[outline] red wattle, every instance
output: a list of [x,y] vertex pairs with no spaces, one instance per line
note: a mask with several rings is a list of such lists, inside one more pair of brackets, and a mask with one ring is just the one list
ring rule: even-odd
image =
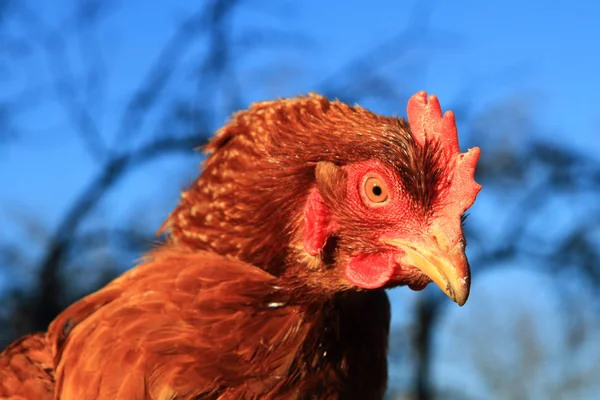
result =
[[421,291],[428,285],[426,284],[409,284],[408,286],[411,290],[416,291]]
[[324,246],[330,233],[328,230],[329,213],[326,205],[318,190],[315,187],[311,192],[307,200],[304,210],[304,231],[303,244],[305,249],[310,255],[315,256],[319,253]]
[[394,273],[396,263],[394,262],[392,253],[377,253],[379,254],[361,255],[352,258],[346,267],[345,273],[348,280],[357,286],[366,289],[375,289],[383,286],[390,281]]

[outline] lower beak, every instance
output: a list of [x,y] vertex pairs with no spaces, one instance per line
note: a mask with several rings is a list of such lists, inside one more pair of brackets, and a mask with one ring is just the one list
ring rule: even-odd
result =
[[465,254],[463,242],[458,243],[453,249],[445,251],[441,249],[438,244],[417,244],[398,239],[387,239],[387,243],[402,250],[404,254],[400,258],[396,260],[399,264],[416,268],[426,275],[434,282],[438,285],[443,292],[460,306],[464,305],[468,298],[470,289],[470,269],[468,261]]

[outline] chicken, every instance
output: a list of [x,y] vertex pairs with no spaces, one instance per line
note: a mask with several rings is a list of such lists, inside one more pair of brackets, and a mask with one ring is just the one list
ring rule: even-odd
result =
[[[442,114],[437,98],[420,91],[408,101],[408,120],[382,116],[317,95],[253,104],[249,110],[237,113],[208,146],[203,173],[181,197],[181,202],[164,224],[168,241],[147,254],[142,263],[96,292],[70,306],[53,321],[45,337],[38,334],[10,347],[0,357],[0,398],[19,394],[29,399],[24,386],[37,380],[38,399],[47,399],[48,386],[53,386],[55,399],[375,399],[384,397],[387,379],[387,344],[391,309],[384,289],[404,285],[418,291],[433,281],[453,300],[463,306],[470,292],[470,271],[465,252],[462,215],[473,203],[480,187],[473,179],[479,148],[460,153],[453,113]],[[19,358],[31,340],[47,344],[28,369]]]

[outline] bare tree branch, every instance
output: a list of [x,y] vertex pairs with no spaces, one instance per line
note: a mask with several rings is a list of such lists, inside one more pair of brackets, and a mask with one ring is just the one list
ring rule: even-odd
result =
[[77,78],[71,69],[67,57],[67,44],[60,30],[51,27],[47,24],[31,9],[22,4],[19,10],[22,21],[28,25],[32,34],[45,53],[56,96],[73,128],[79,137],[86,151],[96,162],[102,162],[107,155],[108,149],[94,119],[89,110],[77,100]]
[[73,241],[74,236],[79,226],[104,196],[106,192],[125,176],[128,172],[160,157],[175,153],[189,154],[190,149],[204,144],[207,136],[192,135],[187,137],[160,139],[143,146],[138,150],[111,158],[104,166],[101,171],[82,192],[62,220],[54,234],[46,252],[40,264],[39,299],[33,312],[38,329],[44,329],[50,320],[61,310],[61,305],[56,303],[60,292],[60,267]]
[[[367,96],[372,96],[377,93],[369,84],[357,88],[357,83],[365,80],[382,81],[381,76],[374,75],[374,71],[380,71],[384,66],[397,61],[418,49],[427,48],[434,48],[438,50],[446,50],[457,46],[459,38],[448,32],[437,32],[431,28],[428,22],[435,7],[428,3],[417,2],[411,11],[407,27],[393,37],[359,55],[343,65],[343,67],[316,85],[317,91],[330,96],[334,95],[349,103],[356,102]],[[421,67],[420,71],[424,73],[425,69]],[[401,97],[409,98],[407,94]],[[414,73],[411,79],[415,79]]]
[[138,133],[143,123],[144,118],[156,103],[176,69],[181,59],[189,47],[197,40],[200,33],[218,29],[214,22],[213,13],[225,6],[229,5],[230,1],[222,2],[211,2],[202,10],[193,14],[182,22],[174,34],[162,49],[149,70],[138,90],[134,93],[124,111],[121,121],[119,131],[116,136],[115,145],[123,146],[126,141]]

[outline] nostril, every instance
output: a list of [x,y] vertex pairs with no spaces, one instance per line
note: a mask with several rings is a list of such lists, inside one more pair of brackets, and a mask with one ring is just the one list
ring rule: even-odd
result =
[[448,237],[442,234],[432,234],[431,237],[433,243],[437,248],[438,249],[443,252],[447,252],[451,250],[452,245]]

